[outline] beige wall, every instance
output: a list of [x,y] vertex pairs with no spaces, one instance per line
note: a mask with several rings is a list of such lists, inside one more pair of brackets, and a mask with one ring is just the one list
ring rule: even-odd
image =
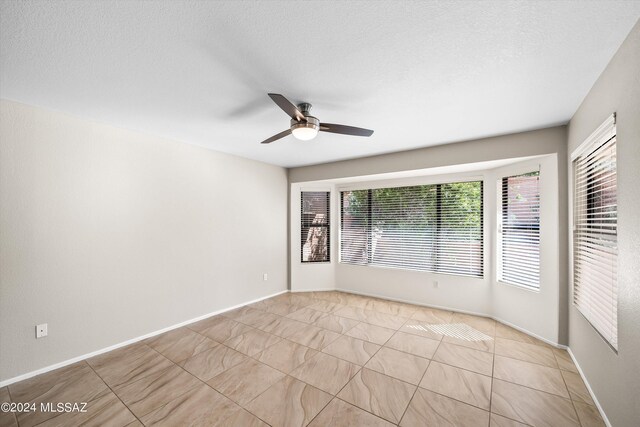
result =
[[[209,313],[287,289],[287,173],[285,169],[84,120],[71,116],[3,100],[0,105],[0,381],[78,356]],[[48,322],[49,337],[35,340],[34,325]],[[262,273],[268,273],[270,279],[264,283]]]
[[618,315],[619,350],[618,355],[613,351],[574,307],[570,305],[570,347],[611,423],[614,426],[640,426],[640,296],[640,192],[638,188],[640,184],[640,21],[635,27],[593,87],[570,122],[568,137],[569,154],[574,150],[614,111],[617,115],[618,221],[618,276],[619,292]]

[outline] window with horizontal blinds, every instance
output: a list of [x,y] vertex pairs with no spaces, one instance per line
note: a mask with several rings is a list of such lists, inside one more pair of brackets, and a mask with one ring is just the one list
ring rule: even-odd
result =
[[574,203],[573,208],[573,302],[578,309],[607,342],[616,350],[618,346],[617,331],[617,313],[618,295],[617,272],[617,182],[615,123],[613,116],[602,125],[573,156]]
[[346,191],[341,192],[341,213],[340,258],[341,263],[379,266],[454,274],[483,277],[483,223],[482,198],[483,190],[481,181]]
[[500,239],[500,251],[499,280],[503,282],[537,290],[540,288],[540,203],[539,170],[529,173],[501,178],[501,219],[499,231]]
[[330,262],[330,192],[301,192],[301,262]]

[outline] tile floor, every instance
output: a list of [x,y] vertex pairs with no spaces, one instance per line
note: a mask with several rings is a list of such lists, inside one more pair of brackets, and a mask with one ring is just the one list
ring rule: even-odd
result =
[[485,318],[338,292],[313,292],[282,295],[215,316],[123,348],[0,389],[0,400],[18,402],[88,402],[86,413],[27,412],[18,414],[0,413],[0,426],[134,426],[147,425],[180,426],[187,425],[226,426],[523,426],[600,426],[605,425],[568,354],[507,326]]

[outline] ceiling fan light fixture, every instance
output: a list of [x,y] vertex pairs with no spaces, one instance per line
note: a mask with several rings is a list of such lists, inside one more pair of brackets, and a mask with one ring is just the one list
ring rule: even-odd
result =
[[295,138],[299,140],[306,141],[314,139],[318,135],[318,130],[311,127],[298,127],[294,129],[293,128],[292,133]]
[[309,116],[305,117],[306,121],[299,122],[292,119],[291,128],[291,132],[295,138],[299,140],[306,141],[314,139],[317,135],[319,131],[319,121],[314,117]]

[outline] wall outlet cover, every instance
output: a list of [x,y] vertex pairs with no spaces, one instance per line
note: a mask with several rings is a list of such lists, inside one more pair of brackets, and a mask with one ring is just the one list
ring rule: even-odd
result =
[[48,335],[48,324],[44,323],[46,324],[40,324],[36,326],[36,338],[40,338],[45,337]]

